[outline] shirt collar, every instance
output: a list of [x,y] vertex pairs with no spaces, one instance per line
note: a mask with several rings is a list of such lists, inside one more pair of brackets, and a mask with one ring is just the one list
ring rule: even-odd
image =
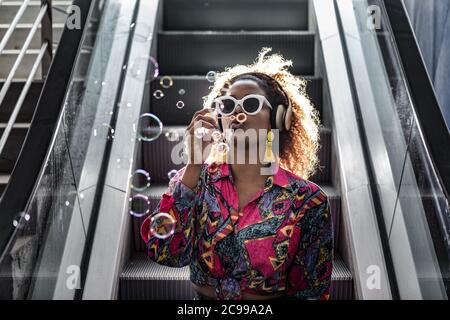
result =
[[[288,190],[293,191],[297,188],[297,181],[291,181],[289,172],[281,167],[278,163],[276,163],[273,170],[274,174],[267,176],[264,187],[265,191],[269,191],[273,185],[277,185]],[[221,179],[228,177],[233,182],[232,172],[231,169],[231,165],[226,163],[220,164],[213,163],[208,166],[208,170],[210,178],[211,183],[214,183]]]

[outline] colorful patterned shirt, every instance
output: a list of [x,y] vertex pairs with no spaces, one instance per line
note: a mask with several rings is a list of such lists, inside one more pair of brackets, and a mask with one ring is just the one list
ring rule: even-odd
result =
[[283,294],[287,298],[328,300],[330,289],[333,260],[333,225],[327,196],[317,185],[278,166],[275,173],[267,176],[264,186],[239,213],[238,210],[238,196],[232,177],[231,164],[203,164],[197,187],[193,190],[182,183],[181,179],[186,167],[182,168],[170,181],[168,190],[163,194],[154,214],[161,212],[169,213],[176,221],[174,233],[165,239],[156,238],[150,230],[151,216],[144,221],[141,227],[141,236],[147,244],[148,256],[158,263],[173,267],[190,266],[190,280],[200,286],[208,285],[214,288],[217,299],[242,300],[242,292],[259,295]]

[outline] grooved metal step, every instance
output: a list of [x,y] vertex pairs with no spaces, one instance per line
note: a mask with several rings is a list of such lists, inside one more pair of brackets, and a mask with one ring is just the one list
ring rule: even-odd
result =
[[[179,268],[172,268],[160,265],[150,260],[145,253],[141,253],[134,256],[125,267],[121,275],[119,293],[120,299],[125,300],[170,300],[193,299],[194,294],[189,277],[189,267]],[[352,277],[350,271],[342,260],[339,255],[335,254],[335,259],[333,263],[332,282],[330,292],[330,298],[334,300],[345,300],[353,298]]]
[[272,0],[258,1],[258,3],[254,0],[192,0],[188,1],[182,0],[164,0],[164,5],[163,28],[166,30],[306,30],[308,27],[308,0]]
[[307,75],[314,75],[314,44],[315,34],[311,32],[301,31],[275,32],[271,31],[259,32],[197,32],[175,31],[166,31],[158,33],[158,59],[161,74],[180,75],[205,75],[210,71],[222,71],[226,67],[238,64],[250,64],[255,60],[262,47],[272,47],[273,52],[280,52],[285,58],[293,60],[292,72],[296,74]]
[[[194,113],[203,108],[203,97],[209,94],[212,83],[207,80],[206,75],[200,76],[179,76],[173,75],[163,77],[171,77],[172,84],[168,89],[165,83],[161,84],[162,75],[151,82],[151,95],[150,111],[160,119],[164,125],[188,125],[191,121]],[[322,112],[322,79],[315,77],[304,77],[307,82],[306,91],[312,102],[321,115]],[[155,97],[155,91],[160,90],[163,94],[162,98]],[[178,101],[182,101],[184,106],[180,110],[177,106]],[[167,83],[169,80],[162,79]]]

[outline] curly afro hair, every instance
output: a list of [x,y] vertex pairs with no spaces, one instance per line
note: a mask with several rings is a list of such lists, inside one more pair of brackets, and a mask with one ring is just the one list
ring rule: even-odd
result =
[[292,66],[292,61],[284,59],[279,53],[267,55],[272,49],[264,47],[253,64],[247,65],[236,65],[232,67],[226,67],[225,71],[216,73],[214,84],[210,87],[211,91],[204,99],[204,108],[210,107],[214,99],[224,93],[230,85],[238,80],[249,79],[256,81],[266,93],[271,105],[287,104],[289,99],[293,108],[292,122],[290,130],[280,132],[280,166],[289,171],[305,179],[313,175],[318,167],[318,151],[320,147],[319,140],[319,129],[320,123],[318,111],[314,107],[306,92],[307,81],[291,73],[288,68]]

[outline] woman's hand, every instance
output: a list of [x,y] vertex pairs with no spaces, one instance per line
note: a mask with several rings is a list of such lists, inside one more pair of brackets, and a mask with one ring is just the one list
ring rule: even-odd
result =
[[[213,108],[208,108],[197,111],[194,115],[191,122],[186,129],[185,140],[187,143],[187,150],[188,162],[181,181],[187,186],[192,189],[194,189],[200,177],[202,166],[211,151],[211,135],[214,130],[218,128],[217,120],[206,114],[214,112]],[[209,146],[209,151],[205,153],[205,147]],[[205,130],[200,136],[200,130]]]
[[[215,112],[211,107],[197,111],[194,115],[191,122],[186,129],[185,138],[187,142],[187,147],[188,165],[192,165],[201,167],[207,158],[211,150],[211,146],[212,142],[211,135],[214,130],[219,128],[217,120],[209,115],[207,114]],[[209,152],[206,148],[209,148]]]

